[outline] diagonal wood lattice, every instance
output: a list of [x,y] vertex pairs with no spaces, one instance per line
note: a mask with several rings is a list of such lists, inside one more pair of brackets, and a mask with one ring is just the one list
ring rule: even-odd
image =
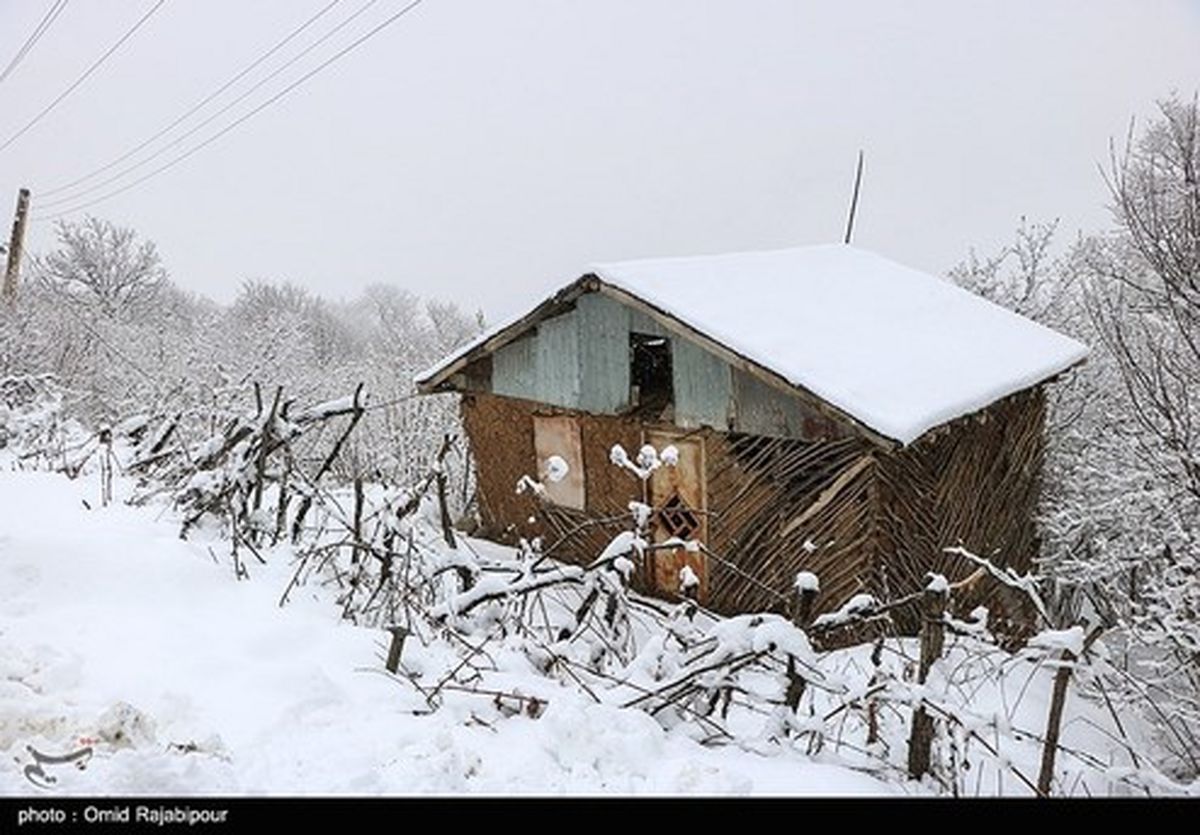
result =
[[[796,572],[811,571],[821,579],[820,611],[828,611],[863,591],[891,601],[923,587],[926,572],[935,571],[954,581],[970,575],[975,567],[943,549],[961,545],[1001,566],[1028,571],[1037,547],[1035,522],[1044,445],[1045,398],[1041,389],[1030,389],[999,401],[987,409],[944,425],[907,448],[889,451],[860,437],[800,440],[697,429],[708,451],[706,462],[708,547],[723,559],[712,561],[705,605],[725,614],[756,611],[785,612]],[[554,556],[589,563],[616,533],[629,527],[628,502],[643,499],[641,485],[607,461],[614,443],[636,450],[645,427],[632,418],[591,415],[496,395],[471,394],[463,399],[463,418],[479,463],[479,504],[485,532],[504,541],[537,534],[558,548]],[[534,468],[532,421],[533,414],[574,414],[580,423],[587,483],[587,507],[581,511],[535,501],[530,495],[516,495],[511,485]],[[1001,585],[985,579],[956,602],[964,612],[986,602],[994,618],[1017,629],[1031,617]],[[659,507],[658,519],[681,530],[690,522],[682,507]],[[902,631],[913,632],[918,624],[916,611],[899,610],[893,617]]]

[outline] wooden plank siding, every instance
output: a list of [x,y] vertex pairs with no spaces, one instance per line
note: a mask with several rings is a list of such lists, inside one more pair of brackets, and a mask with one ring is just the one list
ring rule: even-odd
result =
[[580,403],[581,381],[579,366],[579,331],[577,317],[573,311],[544,321],[538,325],[536,341],[536,373],[535,400],[571,408],[578,408]]

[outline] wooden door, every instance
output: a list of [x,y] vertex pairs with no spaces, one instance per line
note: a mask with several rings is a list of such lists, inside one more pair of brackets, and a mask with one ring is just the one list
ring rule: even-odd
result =
[[[661,431],[646,431],[644,440],[661,453],[668,445],[676,448],[678,455],[676,465],[664,465],[655,470],[648,481],[648,501],[654,509],[652,541],[658,544],[673,538],[707,544],[707,502],[705,476],[705,453],[703,439]],[[686,564],[699,580],[698,601],[705,602],[708,594],[707,557],[700,551],[679,547],[671,549],[653,551],[648,560],[648,573],[651,589],[671,597],[678,595],[680,586],[680,571]]]

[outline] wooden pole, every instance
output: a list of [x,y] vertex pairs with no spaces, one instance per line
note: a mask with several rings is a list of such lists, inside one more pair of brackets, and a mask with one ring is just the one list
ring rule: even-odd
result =
[[16,208],[7,255],[7,262],[2,293],[5,302],[10,305],[15,305],[17,293],[20,263],[23,252],[26,225],[30,195],[30,191],[26,188],[21,188],[18,193]]
[[819,578],[810,572],[802,572],[797,574],[793,587],[794,596],[792,603],[792,621],[798,628],[807,630],[811,625],[815,614],[815,603],[820,591]]
[[[868,731],[866,741],[868,745],[877,744],[879,739],[878,702],[876,698],[869,696],[867,704]],[[874,670],[872,677],[869,682],[869,690],[874,690],[880,681],[880,672],[884,639],[882,635],[876,639],[871,656],[871,660]]]
[[1076,656],[1069,650],[1063,650],[1061,657],[1061,665],[1055,675],[1051,702],[1038,780],[1038,791],[1043,796],[1049,796],[1051,791],[1062,718],[1071,674],[1071,666],[1076,660]]
[[[928,574],[928,583],[922,595],[923,622],[921,632],[919,684],[925,684],[931,667],[941,656],[944,648],[945,632],[944,615],[948,604],[949,589],[943,577]],[[934,728],[932,716],[921,706],[914,711],[908,754],[908,767],[910,779],[919,779],[930,770],[931,750]]]
[[[801,629],[806,629],[811,625],[815,612],[815,603],[820,591],[818,576],[808,572],[800,572],[796,577],[793,585],[792,618],[794,624]],[[787,685],[784,702],[786,707],[794,714],[798,711],[800,702],[805,691],[807,682],[800,674],[795,658],[789,654],[787,658]]]
[[851,203],[848,216],[844,243],[848,245],[851,241],[853,228],[858,201],[863,170],[864,154],[861,148],[858,155],[856,173]]
[[394,673],[398,671],[405,640],[409,633],[407,629],[401,626],[396,625],[388,627],[388,630],[391,634],[391,639],[385,663],[385,667],[389,672]]
[[[436,485],[443,536],[449,548],[456,549],[456,544],[447,499],[447,476],[445,459],[454,442],[454,437],[449,434],[444,434],[443,443],[437,458]],[[465,581],[465,588],[471,587]]]
[[351,563],[357,565],[360,558],[359,550],[363,548],[362,533],[362,523],[364,499],[364,486],[361,474],[356,474],[353,483],[354,500],[353,519],[353,542],[351,554]]
[[112,499],[112,430],[106,426],[99,431],[99,442],[101,447],[100,466],[101,488],[101,505],[106,508]]
[[[1062,721],[1068,689],[1077,657],[1073,652],[1064,648],[1061,654],[1060,664],[1055,676],[1038,780],[1038,790],[1041,796],[1050,797]],[[1097,626],[1086,637],[1082,648],[1085,653],[1100,635],[1102,630]]]

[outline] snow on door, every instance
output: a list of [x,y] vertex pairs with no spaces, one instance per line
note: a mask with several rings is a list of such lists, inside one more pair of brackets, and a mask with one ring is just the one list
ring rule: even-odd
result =
[[575,418],[568,416],[534,416],[534,443],[537,462],[538,480],[544,484],[547,498],[556,504],[580,510],[585,508],[585,483],[580,428]]
[[[679,451],[676,466],[664,465],[655,470],[649,479],[648,500],[655,511],[652,535],[656,544],[673,538],[707,543],[707,533],[704,446],[702,439],[657,431],[647,431],[646,442],[659,450],[672,445]],[[706,601],[708,590],[707,559],[703,553],[680,548],[654,551],[650,559],[650,583],[654,590],[671,595],[678,594],[680,589],[680,573],[684,566],[688,567],[699,581],[698,600]]]

